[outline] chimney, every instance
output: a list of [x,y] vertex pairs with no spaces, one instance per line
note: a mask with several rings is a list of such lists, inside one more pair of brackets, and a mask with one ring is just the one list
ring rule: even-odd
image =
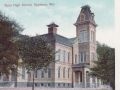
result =
[[60,27],[53,22],[51,24],[47,25],[48,27],[48,33],[57,33],[57,27]]

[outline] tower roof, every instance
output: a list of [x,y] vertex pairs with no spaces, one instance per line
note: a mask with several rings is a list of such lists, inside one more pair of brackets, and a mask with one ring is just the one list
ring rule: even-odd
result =
[[[97,25],[94,20],[94,13],[92,13],[90,9],[91,7],[89,5],[85,5],[81,7],[81,10],[76,22],[77,23],[85,22],[86,21],[91,22],[96,25]],[[84,15],[84,21],[81,21],[81,15]]]
[[88,5],[85,5],[80,8],[92,8]]

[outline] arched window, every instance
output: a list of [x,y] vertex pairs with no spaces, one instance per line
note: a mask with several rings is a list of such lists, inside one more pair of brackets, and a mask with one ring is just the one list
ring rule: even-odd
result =
[[23,67],[22,68],[22,79],[25,79],[25,69],[27,68]]
[[34,72],[34,78],[37,78],[37,69],[35,69]]
[[60,61],[61,54],[61,50],[59,48],[58,53],[58,61]]
[[92,30],[90,36],[90,41],[93,42],[94,42],[94,32]]
[[89,78],[90,74],[89,76],[89,71],[86,71],[86,82],[90,82],[90,76]]
[[77,54],[75,54],[75,65],[77,62]]
[[44,78],[44,69],[41,69],[41,78]]
[[70,78],[70,67],[68,70],[68,78]]
[[49,66],[48,71],[48,78],[51,78],[51,68]]
[[63,52],[63,62],[65,62],[65,56],[66,52],[64,50]]
[[86,30],[82,30],[81,32],[80,30],[80,42],[86,42],[87,40],[87,31]]
[[63,69],[63,78],[65,78],[65,66]]
[[84,21],[84,15],[81,15],[80,17],[80,21]]
[[91,61],[95,60],[94,59],[94,52],[91,52]]
[[60,67],[58,67],[58,78],[60,78]]
[[70,62],[70,52],[68,52],[68,62]]

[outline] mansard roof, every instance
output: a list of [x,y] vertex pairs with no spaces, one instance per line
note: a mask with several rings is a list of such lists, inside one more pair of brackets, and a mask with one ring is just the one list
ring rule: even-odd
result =
[[85,22],[91,22],[97,26],[97,25],[94,20],[91,19],[91,15],[95,16],[94,15],[94,13],[92,13],[90,9],[91,7],[89,5],[85,5],[80,8],[82,8],[79,15],[75,24],[83,22],[81,21],[80,20],[80,15],[81,13],[85,15]]
[[70,39],[55,33],[47,33],[49,34],[44,34],[39,36],[44,36],[48,43],[49,42],[56,42],[70,46],[72,46],[74,42],[74,41],[76,38],[77,37],[73,38],[70,38]]

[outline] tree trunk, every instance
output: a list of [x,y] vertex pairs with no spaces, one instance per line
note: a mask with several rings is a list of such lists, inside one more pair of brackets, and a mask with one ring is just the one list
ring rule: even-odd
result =
[[34,70],[36,69],[33,69],[33,81],[32,86],[32,90],[34,90]]

